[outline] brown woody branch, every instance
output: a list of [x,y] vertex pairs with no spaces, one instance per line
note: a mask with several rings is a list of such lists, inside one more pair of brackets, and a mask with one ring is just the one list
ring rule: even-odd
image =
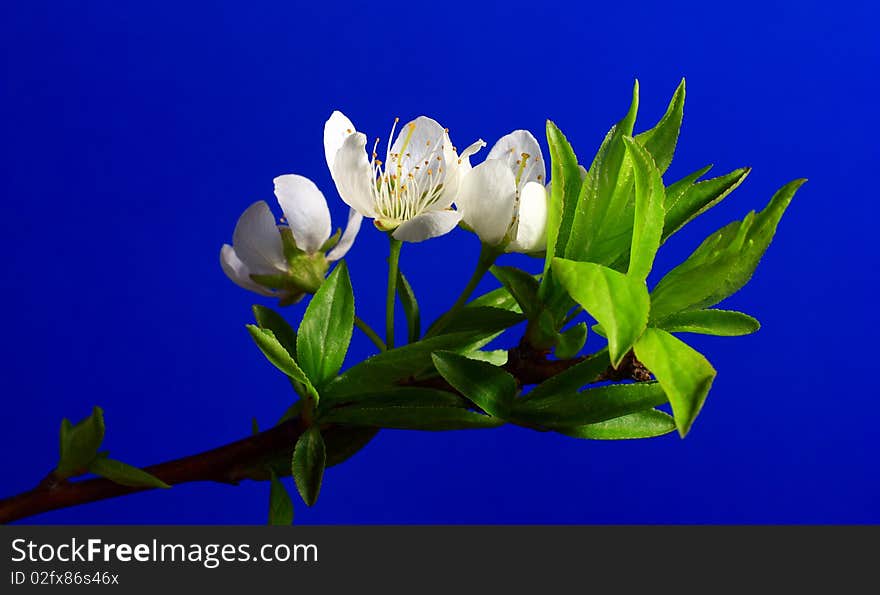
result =
[[[211,450],[147,467],[144,469],[169,485],[206,481],[235,484],[244,479],[256,479],[254,471],[273,458],[290,451],[306,427],[303,420],[298,417],[286,421],[270,429]],[[49,511],[112,498],[154,488],[124,486],[102,478],[72,481],[59,479],[51,472],[32,490],[0,500],[0,523],[7,523]],[[509,351],[505,369],[515,377],[520,385],[537,384],[565,370],[584,359],[558,360],[547,359],[546,353],[534,351],[525,343]],[[610,368],[596,380],[650,379],[649,373],[631,353],[618,369]],[[454,390],[441,379],[437,384],[448,390]]]

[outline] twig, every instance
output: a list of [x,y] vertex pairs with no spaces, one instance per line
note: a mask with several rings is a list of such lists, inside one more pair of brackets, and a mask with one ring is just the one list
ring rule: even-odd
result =
[[[257,479],[257,471],[265,466],[266,462],[286,452],[290,452],[306,426],[301,417],[295,417],[265,431],[211,450],[147,467],[146,471],[170,485],[202,481],[235,484],[244,479]],[[60,480],[50,473],[32,490],[0,500],[0,523],[7,523],[45,512],[143,491],[153,488],[123,486],[106,479]],[[537,384],[580,362],[585,358],[565,360],[549,360],[544,352],[537,351],[524,343],[508,351],[508,361],[504,368],[515,377],[520,385]],[[596,381],[632,379],[638,381],[650,379],[650,372],[630,353],[618,369],[609,368]],[[454,391],[442,378],[407,383],[427,385]]]

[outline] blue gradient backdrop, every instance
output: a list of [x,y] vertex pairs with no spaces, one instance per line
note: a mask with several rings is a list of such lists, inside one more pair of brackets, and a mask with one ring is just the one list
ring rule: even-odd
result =
[[[321,126],[333,108],[343,109],[369,136],[385,136],[394,116],[435,115],[461,146],[481,136],[490,142],[514,128],[529,127],[541,138],[545,117],[556,120],[585,159],[591,156],[609,126],[624,113],[635,77],[642,85],[641,130],[657,121],[681,75],[689,80],[684,129],[669,180],[712,162],[719,174],[747,164],[755,171],[738,192],[667,245],[658,264],[668,270],[713,229],[765,203],[776,188],[795,177],[808,177],[751,284],[727,303],[762,320],[760,333],[739,339],[694,338],[719,370],[718,380],[690,437],[619,443],[579,441],[517,429],[439,434],[386,432],[351,461],[328,472],[319,504],[311,511],[298,502],[296,516],[301,523],[651,523],[880,522],[877,430],[880,408],[876,384],[876,220],[878,12],[872,3],[761,2],[735,3],[479,3],[237,3],[4,3],[0,19],[3,52],[2,215],[2,412],[0,494],[28,489],[54,464],[60,417],[81,418],[96,403],[106,408],[108,447],[121,459],[141,465],[201,450],[248,434],[252,415],[268,426],[291,397],[284,379],[263,360],[244,330],[252,303],[262,299],[232,286],[219,269],[218,252],[242,210],[255,199],[272,200],[272,177],[293,172],[312,176],[330,199],[335,222],[342,224],[347,210],[337,198],[323,160]],[[241,486],[189,485],[42,515],[37,522],[262,523],[268,486],[250,483]],[[435,315],[453,300],[475,263],[477,241],[459,230],[443,238],[405,247],[402,261],[427,313]],[[366,224],[349,259],[361,315],[381,326],[386,238]],[[369,354],[370,344],[356,333],[351,359]]]

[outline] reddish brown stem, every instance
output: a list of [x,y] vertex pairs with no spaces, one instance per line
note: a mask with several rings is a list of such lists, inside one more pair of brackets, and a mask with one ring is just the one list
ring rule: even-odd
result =
[[[244,479],[255,478],[256,472],[269,460],[291,450],[306,426],[302,418],[293,418],[265,431],[211,450],[147,467],[145,470],[170,485],[202,481],[209,481],[234,484]],[[0,523],[6,523],[49,511],[107,499],[153,488],[123,486],[103,478],[73,481],[58,479],[51,473],[32,490],[0,500]],[[515,377],[520,385],[537,384],[580,362],[583,358],[567,360],[548,360],[545,353],[533,350],[526,343],[510,350],[505,369]],[[649,378],[647,370],[631,354],[618,369],[609,368],[598,380],[620,380],[627,378],[642,380]],[[447,390],[455,390],[441,379],[418,382],[421,386],[432,383]]]
[[[278,452],[291,449],[304,429],[302,422],[298,417],[253,436],[204,452],[147,467],[145,470],[170,485],[200,481],[210,481],[226,483],[236,483],[247,476],[247,471]],[[143,491],[150,488],[124,486],[102,478],[77,481],[56,480],[51,473],[34,489],[0,501],[0,523],[6,523],[44,512]]]

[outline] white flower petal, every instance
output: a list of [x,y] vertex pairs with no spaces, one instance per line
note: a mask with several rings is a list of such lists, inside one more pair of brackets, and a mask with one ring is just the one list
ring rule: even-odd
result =
[[326,257],[328,261],[334,261],[342,258],[349,251],[359,231],[363,219],[362,215],[353,209],[350,209],[347,226],[340,240],[334,248],[327,253]]
[[[519,174],[519,189],[523,188],[526,183],[536,181],[544,183],[546,176],[545,165],[539,143],[528,130],[516,130],[498,140],[487,156],[487,160],[501,160],[505,162],[515,175]],[[523,153],[528,155],[524,167],[522,165]]]
[[336,154],[341,147],[345,139],[356,131],[355,127],[349,119],[339,111],[334,111],[326,122],[324,128],[324,146],[325,156],[328,167],[332,172]]
[[499,245],[507,234],[513,221],[516,201],[516,188],[515,177],[505,162],[498,160],[487,160],[473,169],[464,176],[455,204],[462,212],[463,221],[477,233],[483,243],[490,245]]
[[423,213],[401,224],[392,234],[395,239],[408,242],[418,242],[446,234],[457,226],[461,218],[461,212],[449,210],[439,210]]
[[547,193],[543,185],[537,182],[529,182],[522,189],[520,193],[519,209],[514,240],[507,246],[506,251],[528,253],[539,252],[546,249],[547,203]]
[[272,291],[259,285],[250,278],[250,272],[246,265],[241,261],[233,247],[225,243],[221,248],[220,259],[221,267],[228,278],[241,287],[259,294],[270,297],[274,295]]
[[294,237],[297,247],[307,253],[315,253],[331,235],[331,218],[325,197],[313,182],[306,177],[294,174],[288,174],[274,178],[275,194]]
[[[405,181],[410,177],[421,188],[433,188],[443,182],[450,165],[447,158],[451,144],[443,127],[437,121],[425,116],[421,116],[402,126],[391,148],[385,164],[385,171]],[[442,209],[451,204],[451,199],[447,204],[442,205]]]
[[237,222],[233,235],[233,246],[238,257],[252,274],[276,274],[287,269],[287,264],[284,256],[281,236],[276,225],[275,219],[266,201],[258,201],[246,209]]
[[460,155],[456,154],[452,147],[451,141],[448,141],[448,150],[445,160],[448,165],[446,175],[444,181],[444,189],[442,200],[438,202],[438,207],[447,208],[455,201],[459,191],[461,182],[466,174],[472,170],[470,162],[470,157],[487,145],[481,138],[464,149]]
[[366,153],[366,136],[361,133],[354,133],[346,138],[337,152],[331,170],[332,175],[339,194],[344,202],[366,217],[375,218],[376,214],[374,199],[371,186],[375,184],[374,174]]
[[459,154],[458,162],[460,167],[468,171],[471,169],[470,158],[471,157],[487,145],[487,143],[481,139],[479,139],[467,147]]

